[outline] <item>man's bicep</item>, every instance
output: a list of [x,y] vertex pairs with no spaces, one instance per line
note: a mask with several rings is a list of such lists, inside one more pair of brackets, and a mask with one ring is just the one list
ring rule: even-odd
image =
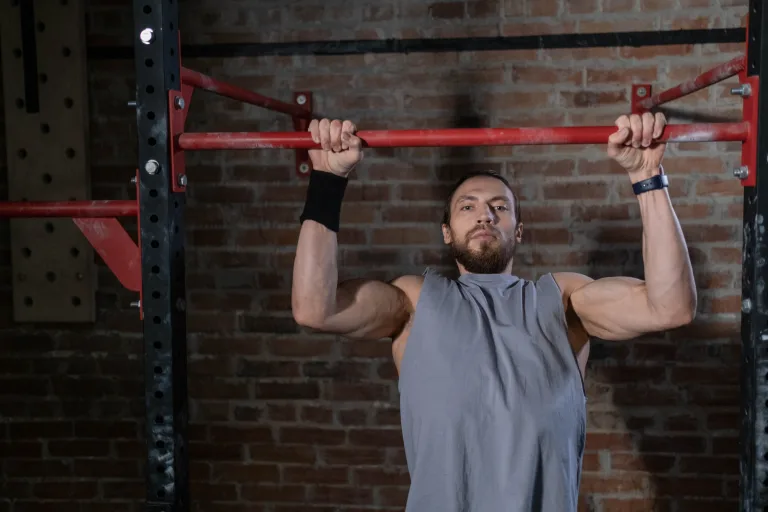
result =
[[353,338],[368,339],[378,339],[392,337],[406,324],[413,311],[413,305],[406,287],[414,285],[409,275],[389,283],[377,280],[355,279],[342,282],[338,287],[336,313],[327,319],[319,330],[335,333]]
[[629,277],[609,277],[595,280],[582,281],[581,286],[575,286],[570,295],[570,306],[590,336],[608,340],[626,340],[635,338],[648,332],[656,331],[659,327],[650,308],[644,281]]

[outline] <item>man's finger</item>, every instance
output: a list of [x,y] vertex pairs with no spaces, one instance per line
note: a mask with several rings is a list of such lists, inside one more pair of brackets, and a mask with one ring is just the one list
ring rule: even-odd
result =
[[633,114],[630,118],[630,123],[632,135],[631,142],[632,146],[636,148],[640,147],[642,140],[643,133],[642,132],[642,121],[640,116]]
[[627,140],[631,131],[627,127],[623,127],[609,136],[609,144],[619,146],[623,145]]
[[353,134],[357,131],[355,124],[351,121],[346,119],[343,123],[342,128],[342,132],[347,132]]
[[330,136],[330,121],[327,119],[322,119],[319,123],[319,132],[320,142],[322,149],[327,151],[331,149]]
[[341,121],[337,120],[333,120],[330,124],[330,134],[331,146],[332,150],[337,152],[341,150],[341,133],[342,125]]
[[362,140],[358,137],[354,135],[349,135],[348,140],[348,144],[350,148],[355,149],[361,149],[362,147]]
[[642,147],[648,147],[652,142],[653,135],[655,131],[655,119],[654,115],[649,112],[645,112],[642,116]]
[[310,132],[312,139],[316,144],[320,142],[319,133],[319,122],[317,119],[313,119],[310,123],[308,130]]
[[666,118],[664,114],[660,112],[655,114],[655,128],[653,138],[658,139],[663,133],[666,126],[667,122]]

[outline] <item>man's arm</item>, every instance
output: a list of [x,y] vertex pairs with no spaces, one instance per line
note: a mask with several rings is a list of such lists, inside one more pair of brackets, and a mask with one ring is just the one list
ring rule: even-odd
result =
[[405,290],[418,286],[419,276],[406,276],[389,283],[373,280],[356,279],[338,283],[337,252],[337,234],[312,220],[303,223],[300,233],[294,267],[292,294],[292,306],[294,318],[300,325],[325,332],[338,334],[357,339],[377,339],[396,336],[408,322],[413,311],[413,306]]
[[361,140],[353,134],[356,129],[352,121],[312,120],[309,127],[314,142],[320,144],[321,148],[308,151],[313,167],[309,182],[294,266],[292,290],[292,309],[294,318],[300,325],[325,332],[339,334],[352,338],[377,339],[396,336],[410,319],[413,309],[410,299],[419,283],[417,277],[402,277],[391,284],[372,280],[352,280],[339,284],[337,262],[337,234],[339,227],[341,206],[349,174],[363,158]]
[[[589,335],[608,340],[624,340],[634,338],[646,333],[662,331],[682,326],[693,321],[697,307],[697,296],[692,267],[684,237],[666,188],[641,193],[637,196],[643,225],[643,255],[645,280],[623,277],[613,277],[596,280],[573,274],[563,274],[557,277],[570,295],[570,307]],[[630,144],[635,140],[642,141],[641,148],[630,148],[608,152],[629,170],[633,184],[659,172],[663,146],[643,143],[651,140],[651,132],[656,137],[660,136],[664,123],[663,117],[649,118],[650,114],[641,119],[641,125],[637,126],[638,116],[633,116],[631,129],[627,139]],[[626,146],[619,131],[615,139]],[[631,120],[620,118],[619,127]],[[639,155],[644,160],[638,161],[631,160]]]

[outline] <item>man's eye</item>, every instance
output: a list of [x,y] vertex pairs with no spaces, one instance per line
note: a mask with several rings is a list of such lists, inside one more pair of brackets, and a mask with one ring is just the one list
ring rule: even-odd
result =
[[494,207],[498,210],[500,210],[507,211],[509,209],[506,205],[501,205]]
[[460,208],[463,210],[467,210],[472,208],[472,206],[470,205],[465,205]]

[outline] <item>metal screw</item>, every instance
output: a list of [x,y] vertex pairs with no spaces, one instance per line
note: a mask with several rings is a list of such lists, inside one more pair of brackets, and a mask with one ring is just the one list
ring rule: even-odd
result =
[[304,174],[308,173],[310,169],[308,164],[306,163],[302,163],[299,167],[299,172],[303,174]]
[[186,175],[184,174],[180,174],[178,177],[178,182],[180,186],[185,187],[187,186],[188,180]]
[[159,169],[159,164],[157,161],[153,160],[149,160],[145,165],[145,170],[148,174],[153,175],[157,173]]
[[137,102],[135,101],[130,101],[126,103],[129,108],[135,108],[137,106]]
[[752,309],[752,304],[751,300],[748,298],[742,301],[742,311],[745,313],[750,313]]
[[130,183],[135,185],[137,183],[137,179],[135,176],[131,178]]
[[636,92],[638,97],[645,97],[647,94],[647,89],[644,87],[639,87]]
[[176,109],[183,110],[185,106],[185,102],[183,98],[178,96],[177,95],[174,99],[174,105]]
[[735,178],[742,179],[746,179],[749,175],[749,170],[747,166],[741,166],[733,170],[733,174]]
[[140,40],[141,40],[143,44],[147,45],[151,44],[154,40],[154,31],[150,28],[146,28],[140,32]]
[[750,84],[743,84],[738,87],[734,88],[730,91],[732,95],[736,95],[744,97],[748,97],[751,96],[752,89]]
[[305,95],[302,94],[297,96],[296,100],[299,105],[304,105],[307,101],[307,99]]
[[130,303],[130,307],[139,308],[141,307],[141,301],[135,301]]

